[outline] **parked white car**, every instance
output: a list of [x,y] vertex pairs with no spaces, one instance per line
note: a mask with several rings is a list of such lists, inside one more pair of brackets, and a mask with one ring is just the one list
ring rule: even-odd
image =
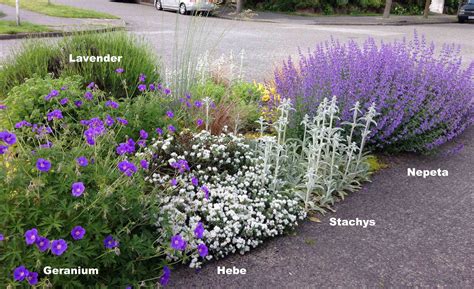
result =
[[154,6],[159,10],[168,10],[179,11],[179,13],[183,15],[195,12],[211,12],[217,7],[214,3],[214,0],[154,0]]

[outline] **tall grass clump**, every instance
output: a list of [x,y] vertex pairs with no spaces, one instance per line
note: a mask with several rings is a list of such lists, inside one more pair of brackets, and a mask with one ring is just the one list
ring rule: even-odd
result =
[[352,121],[352,109],[356,102],[360,102],[362,114],[366,112],[372,103],[376,103],[376,110],[380,113],[376,119],[377,125],[368,137],[368,144],[376,148],[397,151],[414,151],[423,152],[434,148],[452,139],[464,131],[473,121],[474,106],[473,102],[474,90],[474,61],[466,67],[461,62],[460,49],[452,45],[444,45],[439,53],[435,53],[435,44],[428,44],[424,37],[418,37],[416,33],[411,41],[404,40],[391,43],[382,43],[378,45],[370,38],[360,45],[353,41],[343,45],[336,40],[326,43],[318,44],[314,50],[307,55],[301,54],[297,64],[290,58],[275,74],[276,90],[281,97],[293,99],[298,112],[293,119],[295,125],[300,123],[306,113],[312,117],[316,114],[319,103],[325,98],[338,95],[342,121]]
[[[109,92],[116,97],[124,97],[126,93],[124,87],[128,86],[133,88],[129,90],[130,96],[135,96],[138,92],[136,88],[139,82],[138,75],[145,74],[150,82],[160,81],[158,59],[152,52],[151,48],[140,38],[128,34],[124,32],[114,32],[102,34],[77,34],[63,39],[56,43],[37,40],[28,41],[18,52],[14,52],[12,56],[3,64],[3,68],[0,72],[0,91],[3,98],[11,88],[24,82],[25,79],[32,77],[36,74],[42,78],[50,72],[54,77],[80,75],[85,79],[95,82],[99,88]],[[121,62],[70,62],[69,54],[74,58],[78,56],[105,56],[108,54],[122,57]],[[111,72],[122,67],[121,77]]]

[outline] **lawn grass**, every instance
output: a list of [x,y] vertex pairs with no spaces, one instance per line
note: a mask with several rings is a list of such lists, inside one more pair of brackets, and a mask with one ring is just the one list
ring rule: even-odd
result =
[[21,26],[17,26],[15,21],[0,20],[0,34],[13,34],[22,33],[41,32],[45,32],[52,31],[51,29],[46,26],[31,23],[27,22],[21,22]]
[[[89,10],[74,7],[66,5],[54,4],[54,0],[51,0],[52,4],[48,4],[48,0],[21,0],[20,3],[21,8],[51,16],[69,18],[86,18],[109,19],[118,19],[119,17],[110,14]],[[15,0],[0,0],[0,3],[12,6],[15,6]]]

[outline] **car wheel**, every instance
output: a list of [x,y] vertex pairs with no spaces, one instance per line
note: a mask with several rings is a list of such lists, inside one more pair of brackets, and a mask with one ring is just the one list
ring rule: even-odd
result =
[[163,10],[161,0],[155,0],[155,8],[158,10]]
[[460,18],[458,18],[458,22],[460,23],[464,23],[466,21],[464,19]]
[[181,3],[179,9],[179,13],[182,15],[186,15],[187,13],[187,9],[185,4],[183,3]]

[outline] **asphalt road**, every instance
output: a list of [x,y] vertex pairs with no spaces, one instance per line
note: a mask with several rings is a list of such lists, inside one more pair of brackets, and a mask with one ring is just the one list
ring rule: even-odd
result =
[[[173,271],[170,286],[177,288],[474,288],[473,198],[474,131],[472,127],[454,143],[449,144],[436,156],[401,155],[390,159],[390,167],[375,175],[371,183],[336,206],[337,212],[323,217],[320,223],[304,222],[293,235],[272,239],[244,256],[236,255],[208,264],[198,273],[183,267]],[[208,50],[217,57],[223,53],[246,51],[245,62],[246,79],[271,79],[273,68],[290,55],[297,56],[299,47],[304,51],[318,42],[329,40],[332,36],[342,41],[350,39],[362,41],[368,37],[386,41],[411,37],[415,30],[436,44],[453,43],[461,46],[465,61],[474,61],[474,25],[451,24],[407,26],[318,26],[300,22],[276,23],[240,22],[211,18],[205,20],[206,28],[200,33],[192,33],[196,39],[205,39],[204,45],[193,48],[202,52]],[[108,2],[104,0],[56,0],[62,3],[94,9],[118,15],[128,23],[131,31],[146,38],[167,65],[172,63],[173,49],[178,39],[182,39],[193,18],[155,10],[152,6]],[[376,222],[375,227],[333,227],[328,224],[331,217],[346,219],[370,219]],[[450,176],[426,178],[407,177],[407,167],[422,169],[447,169]],[[246,268],[246,275],[217,275],[217,266]],[[0,58],[5,57],[24,40],[1,41]],[[465,145],[458,153],[446,153],[460,145]]]
[[[201,21],[189,16],[179,16],[175,13],[158,11],[153,6],[124,3],[110,2],[106,0],[56,0],[55,2],[107,12],[122,17],[127,23],[131,31],[147,39],[166,65],[170,65],[173,61],[175,53],[175,43],[182,43],[188,30],[195,40],[201,40],[201,45],[192,49],[201,52],[209,51],[214,58],[218,58],[222,55],[228,55],[224,59],[228,60],[231,50],[236,56],[244,49],[244,70],[246,79],[251,80],[255,79],[262,80],[271,78],[275,67],[281,64],[284,59],[291,55],[296,58],[299,49],[305,52],[319,42],[330,40],[332,36],[342,41],[351,40],[362,41],[370,37],[380,40],[389,41],[396,39],[411,38],[415,30],[420,34],[426,35],[428,39],[438,45],[445,43],[454,43],[461,46],[465,59],[470,61],[474,60],[474,24],[451,24],[400,26],[333,26],[311,25],[311,17],[306,21],[290,21],[286,23],[272,23],[240,22],[216,18],[208,18]],[[1,40],[0,59],[9,55],[11,49],[16,49],[23,40]]]

